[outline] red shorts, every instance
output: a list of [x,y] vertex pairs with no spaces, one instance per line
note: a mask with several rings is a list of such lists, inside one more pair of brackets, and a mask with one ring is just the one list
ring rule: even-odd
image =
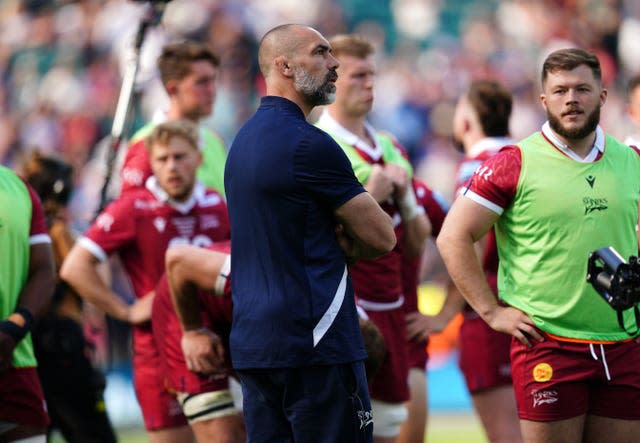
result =
[[46,403],[36,368],[12,368],[7,371],[0,374],[0,421],[46,429],[49,424],[49,420]]
[[409,341],[407,343],[408,348],[409,366],[410,369],[416,368],[417,369],[426,370],[426,366],[428,361],[428,355],[427,348],[429,340],[428,339],[419,342]]
[[202,320],[204,325],[218,335],[223,341],[227,358],[227,367],[225,373],[206,376],[192,372],[187,368],[181,346],[182,330],[171,300],[165,276],[157,286],[152,313],[152,324],[163,326],[153,328],[154,337],[160,356],[160,362],[166,387],[174,393],[182,393],[197,394],[207,392],[212,392],[229,389],[228,378],[231,372],[228,342],[231,324],[231,298],[199,292],[202,309]]
[[161,365],[159,353],[150,330],[135,326],[133,345],[133,378],[135,391],[142,413],[147,430],[157,430],[178,427],[187,425],[187,421],[175,396],[166,389],[164,381],[164,376]]
[[459,335],[460,349],[459,366],[466,382],[469,392],[473,394],[483,390],[512,384],[509,352],[511,343],[511,336],[491,329],[483,319],[476,315],[465,315],[464,320],[461,326]]
[[392,403],[403,403],[409,400],[408,375],[409,368],[408,359],[408,349],[406,343],[405,311],[401,307],[392,310],[382,311],[365,310],[369,318],[380,330],[383,336],[387,350],[387,354],[379,370],[369,386],[371,398],[377,400]]
[[[601,345],[558,341],[546,336],[544,342],[535,343],[531,349],[514,339],[512,342],[511,353],[514,386],[520,419],[539,421],[553,421],[566,419],[586,414],[626,420],[640,420],[640,344],[636,341]],[[607,372],[610,376],[608,381]]]

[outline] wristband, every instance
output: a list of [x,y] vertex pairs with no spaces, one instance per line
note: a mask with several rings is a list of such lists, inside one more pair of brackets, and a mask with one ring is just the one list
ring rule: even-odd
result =
[[[16,344],[26,336],[30,329],[33,322],[33,315],[25,308],[18,308],[8,319],[0,322],[0,332],[7,334],[13,339]],[[12,318],[13,317],[17,314],[22,318],[21,322],[17,317],[14,322]],[[22,323],[22,325],[18,324]]]
[[403,197],[397,201],[397,204],[403,221],[407,222],[420,215],[424,214],[425,212],[423,207],[417,204],[414,192],[411,186],[409,186],[405,193]]

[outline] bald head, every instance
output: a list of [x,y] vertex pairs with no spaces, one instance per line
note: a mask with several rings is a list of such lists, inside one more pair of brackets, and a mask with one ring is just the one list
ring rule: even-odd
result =
[[317,33],[314,29],[307,26],[295,24],[284,24],[276,27],[267,32],[260,41],[258,57],[260,70],[265,78],[269,77],[273,67],[274,60],[278,57],[283,56],[288,59],[292,57],[300,45],[304,41],[300,38],[303,33],[311,31]]

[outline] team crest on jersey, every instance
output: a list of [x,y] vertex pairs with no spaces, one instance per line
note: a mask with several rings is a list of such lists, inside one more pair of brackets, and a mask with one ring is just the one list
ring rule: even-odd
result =
[[593,188],[595,184],[595,180],[596,180],[595,176],[589,175],[585,178],[585,179],[591,188]]
[[583,202],[585,209],[584,215],[588,214],[595,211],[603,211],[608,209],[608,202],[607,198],[600,198],[584,197]]
[[194,232],[196,221],[195,217],[190,216],[188,217],[175,217],[171,220],[173,224],[176,228],[178,232],[181,236],[191,238]]
[[96,220],[96,225],[105,232],[110,232],[111,227],[114,221],[114,220],[113,216],[107,213],[102,213]]
[[155,228],[156,228],[158,232],[164,232],[166,225],[166,220],[162,217],[157,217],[153,220],[153,224]]
[[209,214],[202,214],[204,215],[200,215],[200,228],[204,230],[209,229],[216,228],[220,226],[220,221],[217,216]]

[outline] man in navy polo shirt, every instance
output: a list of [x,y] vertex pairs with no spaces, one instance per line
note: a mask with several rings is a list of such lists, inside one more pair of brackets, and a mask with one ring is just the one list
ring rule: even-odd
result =
[[281,25],[267,32],[260,43],[259,64],[266,81],[267,93],[255,115],[241,128],[230,150],[225,170],[225,182],[232,233],[232,290],[234,307],[231,337],[231,358],[242,382],[245,419],[249,441],[370,442],[373,421],[363,362],[365,355],[347,264],[361,257],[377,257],[391,250],[396,242],[391,220],[357,181],[347,157],[330,136],[306,122],[305,118],[314,106],[330,103],[334,98],[337,62],[326,39],[314,29],[300,25]]

